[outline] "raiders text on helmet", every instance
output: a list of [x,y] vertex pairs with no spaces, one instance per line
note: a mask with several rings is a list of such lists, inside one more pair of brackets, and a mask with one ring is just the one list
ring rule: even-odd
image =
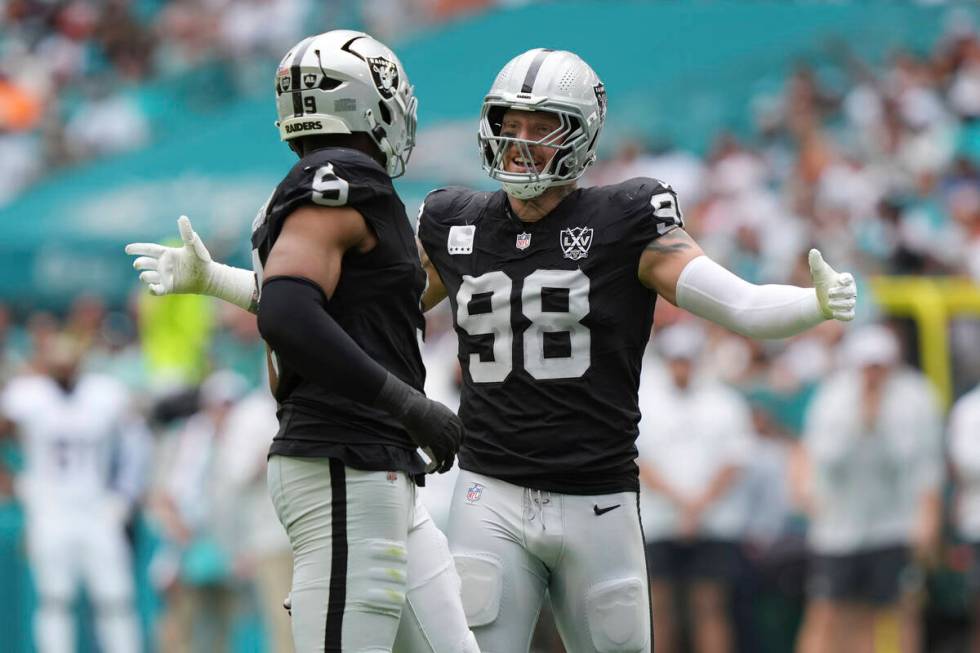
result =
[[279,65],[276,76],[278,126],[282,141],[317,134],[344,134],[363,132],[368,134],[386,157],[388,173],[395,178],[403,173],[415,142],[417,102],[402,65],[390,49],[365,33],[347,30],[335,30],[304,39],[287,53]]
[[[508,194],[521,199],[528,199],[538,196],[551,186],[572,183],[594,162],[598,139],[606,115],[606,95],[602,82],[588,64],[572,52],[541,49],[533,49],[513,58],[499,73],[483,103],[478,140],[484,168],[492,178],[500,181]],[[553,132],[537,141],[501,135],[501,119],[508,109],[549,112],[558,116],[562,124]],[[522,173],[510,172],[505,169],[505,155],[509,147],[522,148],[525,160],[531,160],[529,147],[543,145],[558,148],[556,153],[546,168]]]

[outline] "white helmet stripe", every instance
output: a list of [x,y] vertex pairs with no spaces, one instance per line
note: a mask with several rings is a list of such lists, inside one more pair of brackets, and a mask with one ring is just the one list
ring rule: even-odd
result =
[[293,112],[295,116],[302,116],[304,113],[303,100],[301,90],[301,63],[309,46],[315,38],[311,36],[305,39],[298,45],[290,66],[291,86],[291,94],[293,106]]
[[532,93],[533,86],[541,66],[550,53],[555,51],[551,49],[541,49],[537,54],[530,64],[521,89],[521,93]]

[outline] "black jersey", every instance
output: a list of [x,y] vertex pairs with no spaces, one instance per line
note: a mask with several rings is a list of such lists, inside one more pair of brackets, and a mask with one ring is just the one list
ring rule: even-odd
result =
[[640,283],[637,276],[640,254],[650,242],[682,223],[675,196],[670,187],[653,179],[635,179],[616,185],[575,190],[542,220],[524,224],[513,215],[504,191],[492,193],[451,188],[430,192],[420,214],[419,237],[448,291],[458,339],[463,385],[459,414],[467,430],[458,461],[462,468],[537,489],[576,494],[608,493],[638,489],[635,440],[639,429],[638,392],[641,361],[650,332],[656,295]]
[[[361,214],[379,241],[369,253],[347,252],[343,258],[341,277],[330,301],[330,314],[370,357],[411,386],[421,390],[424,384],[424,369],[418,345],[424,324],[419,302],[425,283],[414,235],[404,207],[384,169],[366,154],[348,148],[328,148],[315,151],[299,161],[277,188],[254,221],[252,239],[254,265],[261,285],[262,269],[288,215],[304,205],[353,207]],[[407,433],[394,419],[382,411],[327,390],[301,377],[284,362],[275,358],[279,381],[276,396],[279,406],[280,429],[271,446],[271,454],[341,458],[348,466],[368,470],[401,470],[414,474],[424,472],[424,465]]]

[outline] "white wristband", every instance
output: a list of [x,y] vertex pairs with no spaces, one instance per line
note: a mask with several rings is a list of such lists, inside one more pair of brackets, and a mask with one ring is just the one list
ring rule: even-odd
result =
[[705,256],[699,256],[688,263],[679,275],[676,291],[677,305],[700,317],[710,320],[742,335],[757,338],[783,338],[798,334],[822,322],[825,318],[820,308],[815,289],[784,285],[754,285],[740,278]]
[[204,286],[204,293],[232,303],[250,312],[256,313],[258,305],[258,294],[257,281],[254,273],[249,270],[233,267],[218,263],[212,263],[208,268],[208,277]]

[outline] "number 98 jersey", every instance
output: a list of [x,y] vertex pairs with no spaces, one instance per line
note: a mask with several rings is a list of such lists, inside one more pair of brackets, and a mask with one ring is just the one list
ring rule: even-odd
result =
[[570,494],[602,494],[638,489],[635,442],[639,417],[637,397],[642,357],[650,332],[656,295],[640,283],[637,273],[640,254],[651,241],[682,224],[676,198],[669,186],[652,179],[637,178],[614,186],[575,189],[549,214],[535,223],[522,223],[512,212],[505,192],[477,192],[455,187],[430,192],[419,215],[419,239],[448,291],[458,339],[463,386],[459,413],[467,429],[459,457],[460,467],[526,487]]

